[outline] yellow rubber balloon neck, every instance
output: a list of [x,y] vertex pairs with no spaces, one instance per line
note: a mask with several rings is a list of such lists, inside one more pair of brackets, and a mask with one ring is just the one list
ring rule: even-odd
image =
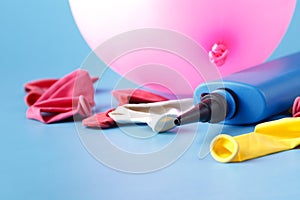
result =
[[239,146],[237,142],[232,136],[224,134],[221,134],[216,137],[215,137],[211,143],[210,148],[212,157],[216,160],[223,163],[230,162],[235,158],[239,150]]

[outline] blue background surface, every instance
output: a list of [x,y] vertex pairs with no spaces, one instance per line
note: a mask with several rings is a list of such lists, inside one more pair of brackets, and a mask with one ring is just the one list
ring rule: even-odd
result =
[[[25,93],[23,89],[24,83],[32,80],[49,77],[61,77],[79,67],[90,51],[80,34],[73,20],[67,1],[59,0],[43,1],[31,0],[23,1],[0,1],[0,27],[1,105],[0,174],[0,199],[139,199],[265,199],[297,199],[300,195],[299,185],[300,173],[300,150],[294,150],[280,153],[241,163],[231,164],[219,164],[209,156],[199,161],[197,155],[202,138],[197,138],[185,154],[171,166],[156,172],[138,175],[119,172],[102,165],[88,153],[80,141],[73,122],[45,125],[38,122],[26,119],[25,114],[27,107],[23,100]],[[293,20],[286,35],[270,59],[293,53],[300,50],[300,27],[300,6],[298,3]],[[250,131],[254,127],[226,127],[226,130],[234,135]],[[165,134],[154,137],[151,142],[154,146],[158,143],[169,140],[171,136]],[[113,137],[118,138],[118,128],[106,131]],[[104,99],[109,97],[109,83],[107,92],[102,95]],[[111,72],[111,77],[117,80],[118,76]]]

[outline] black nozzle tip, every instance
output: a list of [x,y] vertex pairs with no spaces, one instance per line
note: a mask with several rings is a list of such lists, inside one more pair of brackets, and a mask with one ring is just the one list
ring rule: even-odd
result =
[[181,122],[180,118],[176,118],[174,121],[174,123],[176,126],[180,126]]

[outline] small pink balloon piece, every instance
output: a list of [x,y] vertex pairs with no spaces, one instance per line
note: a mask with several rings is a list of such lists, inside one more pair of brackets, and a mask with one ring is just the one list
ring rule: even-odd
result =
[[300,97],[297,97],[294,102],[294,104],[292,110],[293,117],[300,117]]

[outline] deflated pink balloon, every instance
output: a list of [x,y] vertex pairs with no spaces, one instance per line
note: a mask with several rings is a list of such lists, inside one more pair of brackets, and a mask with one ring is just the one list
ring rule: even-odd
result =
[[[222,76],[259,64],[266,60],[277,46],[282,38],[287,29],[295,8],[296,0],[249,0],[245,1],[235,0],[228,1],[222,0],[132,0],[128,1],[120,0],[69,0],[73,15],[78,26],[84,38],[91,48],[94,49],[100,44],[116,35],[132,30],[144,28],[156,28],[172,30],[180,33],[188,37],[204,48],[207,57],[218,69]],[[206,80],[201,74],[195,75],[193,68],[188,62],[178,61],[172,56],[166,56],[165,53],[159,53],[149,50],[142,53],[132,53],[128,58],[120,59],[109,66],[123,76],[135,69],[139,65],[146,64],[152,61],[164,65],[179,73],[186,80],[187,80],[193,89],[199,84]],[[160,77],[159,73],[149,73],[145,75],[141,70],[128,78],[140,84],[147,84],[151,79],[155,80],[167,78],[164,76]],[[177,86],[171,83],[163,86],[172,90]],[[158,86],[152,86],[153,89],[165,90]],[[178,92],[186,92],[179,89]],[[200,55],[204,52],[198,52]],[[147,57],[145,53],[149,54]]]

